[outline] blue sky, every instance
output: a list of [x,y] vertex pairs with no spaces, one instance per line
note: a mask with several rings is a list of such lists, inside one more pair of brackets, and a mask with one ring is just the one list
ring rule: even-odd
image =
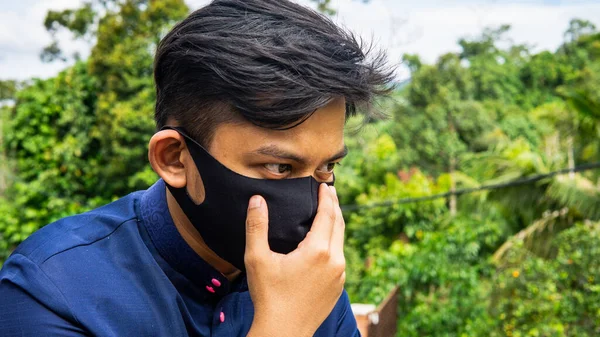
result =
[[[600,27],[600,0],[419,0],[373,0],[368,4],[351,0],[334,0],[333,5],[338,11],[335,21],[358,33],[387,51],[391,62],[398,62],[403,53],[418,53],[426,62],[433,62],[440,54],[458,49],[456,42],[460,37],[478,35],[484,27],[511,24],[513,28],[508,36],[517,43],[524,43],[534,46],[535,50],[556,49],[562,41],[564,32],[570,19],[576,17],[590,20]],[[43,26],[43,20],[48,9],[58,10],[78,6],[83,0],[0,0],[0,79],[13,78],[22,79],[52,76],[68,65],[62,63],[44,64],[39,61],[39,51],[51,41]],[[70,52],[78,51],[83,55],[88,54],[90,46],[82,42],[74,42],[66,32],[60,36],[64,49]],[[185,0],[193,10],[205,5],[209,0]],[[308,4],[310,0],[295,0],[300,3]]]

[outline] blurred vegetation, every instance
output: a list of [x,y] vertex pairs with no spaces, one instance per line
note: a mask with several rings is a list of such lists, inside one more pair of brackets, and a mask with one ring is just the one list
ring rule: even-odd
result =
[[[379,303],[396,284],[401,289],[397,336],[600,336],[600,171],[591,170],[560,175],[525,185],[466,194],[459,197],[347,211],[347,288],[353,302]],[[359,133],[346,136],[350,154],[338,169],[338,187],[342,203],[363,206],[378,202],[425,196],[459,189],[499,183],[600,161],[600,34],[590,22],[573,19],[558,50],[532,53],[527,46],[507,43],[504,37],[510,26],[485,29],[478,38],[458,40],[460,52],[441,55],[435,64],[425,64],[416,54],[403,57],[412,74],[410,81],[380,106],[391,118],[369,124]],[[146,143],[154,131],[153,112],[152,53],[161,37],[189,11],[182,0],[93,0],[76,9],[48,13],[45,24],[51,35],[64,28],[93,43],[91,56],[49,79],[18,83],[7,80],[0,82],[0,99],[12,99],[15,104],[1,106],[3,171],[8,186],[0,195],[0,263],[25,238],[40,227],[59,218],[91,209],[149,185],[157,178],[147,163]],[[67,59],[56,40],[41,53],[44,60]]]

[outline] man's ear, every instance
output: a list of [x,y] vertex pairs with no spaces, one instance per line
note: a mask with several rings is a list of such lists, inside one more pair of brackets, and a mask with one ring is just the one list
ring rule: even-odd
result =
[[189,157],[184,138],[176,130],[163,130],[154,134],[149,143],[149,150],[148,155],[149,161],[153,169],[167,184],[176,188],[181,188],[187,185],[185,164]]

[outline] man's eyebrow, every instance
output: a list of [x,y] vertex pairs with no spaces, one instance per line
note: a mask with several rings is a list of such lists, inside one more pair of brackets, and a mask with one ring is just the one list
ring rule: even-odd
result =
[[343,158],[347,156],[348,152],[348,149],[346,145],[344,145],[342,150],[341,150],[336,154],[327,160],[327,162],[332,162]]
[[[267,145],[260,148],[252,152],[259,154],[265,155],[282,159],[291,160],[300,163],[306,163],[309,161],[303,157],[287,151],[280,148],[275,145]],[[331,162],[342,158],[346,156],[348,152],[348,149],[346,145],[344,145],[343,149],[325,161],[327,162]]]
[[282,159],[290,160],[295,161],[301,163],[305,163],[307,159],[287,151],[280,148],[275,145],[267,145],[259,148],[253,152],[255,153],[270,156]]

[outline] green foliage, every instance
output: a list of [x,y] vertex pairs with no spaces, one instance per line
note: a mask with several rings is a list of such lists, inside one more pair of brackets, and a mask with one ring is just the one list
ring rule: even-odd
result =
[[494,289],[491,298],[491,313],[500,319],[494,322],[495,335],[532,336],[595,336],[599,334],[600,318],[600,263],[600,223],[580,223],[556,236],[553,241],[553,246],[558,252],[556,258],[547,260],[534,256],[521,244],[513,248],[498,267],[498,271],[493,278]]
[[389,249],[374,249],[370,252],[373,260],[366,268],[361,284],[354,298],[364,301],[381,301],[394,284],[401,286],[400,315],[398,323],[399,336],[445,335],[449,336],[466,335],[476,335],[482,332],[489,320],[486,303],[483,299],[489,289],[485,276],[491,272],[491,266],[486,262],[486,258],[505,237],[505,226],[497,220],[466,216],[451,218],[446,215],[439,216],[425,228],[413,229],[403,238],[392,243]]
[[20,82],[13,80],[0,80],[0,102],[4,100],[10,99],[14,99],[15,95],[18,90],[20,86]]
[[[4,209],[3,216],[0,220],[0,230],[9,247],[13,247],[42,225],[58,218],[84,210],[100,203],[88,199],[89,193],[101,192],[95,188],[101,167],[97,165],[99,158],[98,140],[101,136],[94,127],[94,115],[96,84],[95,79],[86,74],[86,64],[80,63],[51,79],[37,81],[17,94],[17,103],[4,126],[4,145],[18,175],[6,193],[12,200],[10,207],[3,203]],[[106,194],[98,194],[98,198],[106,202]],[[2,250],[2,255],[6,255],[6,250]]]
[[[399,157],[377,186],[361,180],[362,192],[353,194],[354,203],[365,206],[388,201],[392,206],[361,209],[347,213],[348,290],[353,301],[379,303],[395,285],[401,290],[397,336],[590,336],[599,334],[597,247],[600,243],[597,224],[600,187],[596,172],[557,176],[524,185],[467,195],[458,199],[458,215],[452,216],[444,199],[417,203],[395,204],[389,201],[449,191],[452,180],[459,187],[475,187],[529,177],[568,167],[572,163],[598,162],[600,158],[597,144],[600,115],[596,113],[599,88],[598,35],[589,23],[573,21],[567,42],[555,53],[545,52],[531,56],[525,46],[496,47],[508,27],[485,31],[481,38],[460,41],[462,53],[443,55],[435,65],[424,65],[417,56],[405,55],[413,76],[404,96],[393,107],[393,120],[378,128],[392,137]],[[455,172],[449,172],[451,159],[456,161]],[[339,174],[340,182],[348,176]]]
[[[4,150],[14,164],[14,177],[9,177],[13,183],[5,192],[6,196],[0,205],[3,215],[0,219],[0,263],[16,245],[41,226],[65,216],[81,212],[109,202],[134,190],[144,189],[157,179],[147,163],[146,144],[154,131],[153,110],[155,97],[152,76],[152,52],[167,29],[186,15],[188,10],[182,0],[147,1],[137,0],[85,2],[80,9],[49,12],[45,24],[51,33],[62,27],[74,32],[76,37],[95,36],[96,42],[90,58],[60,73],[57,77],[46,80],[37,80],[17,93],[15,106],[4,125]],[[102,5],[102,16],[98,17],[94,5]]]
[[[333,8],[331,6],[331,0],[309,0],[317,5],[316,9],[320,12],[327,15],[332,16],[336,14],[338,12]],[[371,1],[369,0],[360,0],[364,3],[367,3]]]
[[[442,214],[445,207],[443,199],[435,201],[422,203],[398,204],[388,207],[381,207],[365,208],[351,214],[347,225],[348,239],[349,244],[356,247],[361,251],[370,250],[371,247],[388,246],[401,232],[410,235],[422,228],[427,228]],[[371,186],[368,192],[360,195],[355,199],[359,206],[368,206],[372,203],[391,201],[404,198],[419,197],[438,193],[444,189],[417,170],[405,172],[399,172],[399,177],[390,173],[386,174],[384,184],[377,186]]]
[[[599,172],[593,171],[556,176],[523,185],[459,196],[455,215],[446,199],[399,203],[394,201],[445,193],[454,188],[469,188],[526,178],[575,165],[600,161],[600,34],[590,22],[573,19],[565,35],[565,43],[555,52],[531,53],[526,46],[508,44],[504,37],[510,26],[484,30],[480,37],[458,40],[460,52],[442,55],[435,64],[424,64],[416,54],[403,56],[413,77],[385,108],[392,119],[369,123],[359,132],[345,136],[350,154],[336,171],[341,204],[358,206],[344,211],[347,227],[347,288],[353,302],[379,303],[395,285],[400,287],[398,336],[594,336],[600,334],[600,253]],[[44,23],[51,35],[62,29],[72,32],[74,37],[95,42],[89,59],[77,63],[53,78],[22,84],[11,81],[0,81],[0,99],[14,99],[15,107],[0,106],[2,168],[11,185],[0,194],[0,263],[26,236],[52,220],[93,208],[151,184],[156,178],[147,163],[146,144],[154,130],[152,118],[155,97],[152,79],[152,52],[166,31],[189,12],[182,0],[88,0],[78,8],[49,12]],[[65,59],[56,40],[42,53],[46,60]],[[314,1],[320,11],[333,15],[330,1]]]
[[317,10],[322,13],[328,15],[332,15],[336,14],[336,12],[331,6],[331,0],[310,0],[315,3],[316,3],[317,7]]
[[[378,186],[383,183],[386,173],[395,171],[398,167],[400,159],[395,142],[391,136],[384,131],[390,126],[390,122],[380,122],[373,124],[369,124],[359,129],[360,133],[360,137],[351,134],[346,136],[346,145],[349,151],[348,156],[344,159],[344,163],[336,169],[336,173],[346,178],[336,181],[336,188],[341,191],[341,203],[346,204],[353,203],[355,199],[358,195],[367,191],[372,186]],[[352,124],[361,122],[359,116],[349,122],[349,129],[355,131],[356,127],[352,126]]]

